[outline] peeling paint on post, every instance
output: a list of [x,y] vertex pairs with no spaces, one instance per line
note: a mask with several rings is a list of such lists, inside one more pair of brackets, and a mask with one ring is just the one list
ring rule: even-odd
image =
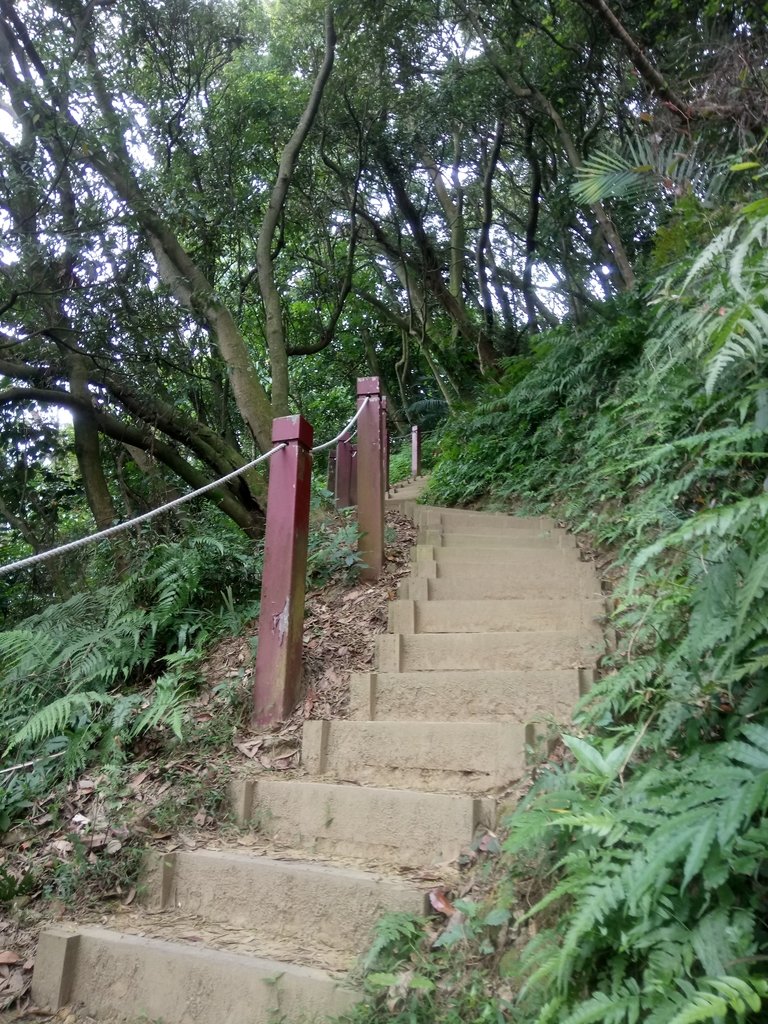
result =
[[336,446],[335,491],[336,507],[340,509],[349,507],[354,504],[352,496],[353,448],[351,441],[351,434],[346,431]]
[[299,692],[302,669],[302,650],[310,497],[313,428],[300,415],[277,418],[273,423],[272,439],[275,444],[285,442],[287,446],[271,458],[265,539],[265,552],[258,636],[259,640],[254,677],[252,726],[258,727],[270,726],[286,718],[292,711]]
[[414,478],[421,476],[421,442],[420,429],[418,425],[413,425],[411,432],[411,473]]
[[358,421],[357,468],[357,491],[358,521],[360,532],[359,553],[367,568],[361,571],[361,579],[377,580],[381,573],[384,557],[384,484],[381,393],[379,377],[359,378],[357,384],[358,406],[367,398],[369,399]]

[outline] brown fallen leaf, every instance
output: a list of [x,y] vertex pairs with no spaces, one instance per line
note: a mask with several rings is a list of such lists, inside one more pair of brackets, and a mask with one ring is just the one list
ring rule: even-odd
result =
[[145,770],[134,776],[129,782],[128,786],[134,790],[138,790],[150,774],[149,770]]
[[429,891],[429,901],[434,910],[449,917],[453,915],[456,911],[452,903],[446,898],[446,890],[444,886],[437,886]]
[[21,962],[21,957],[15,952],[8,950],[0,951],[0,964],[5,965],[14,965]]
[[108,836],[104,833],[94,833],[94,834],[83,836],[82,840],[85,848],[91,851],[97,851],[102,849],[108,844]]
[[259,739],[255,740],[234,743],[234,747],[250,759],[254,758],[263,745],[264,741],[263,739]]

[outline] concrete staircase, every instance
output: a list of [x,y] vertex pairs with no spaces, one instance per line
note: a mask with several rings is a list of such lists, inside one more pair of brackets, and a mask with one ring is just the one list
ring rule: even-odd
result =
[[[386,911],[425,912],[425,872],[430,878],[470,843],[478,827],[494,828],[497,804],[524,773],[526,745],[535,741],[536,721],[566,721],[603,648],[600,587],[591,565],[580,561],[574,542],[550,521],[416,506],[420,483],[401,489],[387,504],[411,514],[421,529],[410,576],[390,608],[389,633],[378,639],[377,671],[351,679],[351,720],[305,722],[302,747],[303,773],[291,778],[240,778],[231,789],[238,821],[256,830],[265,848],[261,855],[241,849],[192,850],[155,857],[148,866],[144,916],[132,928],[61,925],[42,934],[33,983],[33,997],[42,1006],[80,1005],[100,1022],[149,1020],[173,1024],[298,1024],[343,1012],[357,998],[344,977],[369,940],[375,920]],[[196,934],[183,934],[186,921]]]

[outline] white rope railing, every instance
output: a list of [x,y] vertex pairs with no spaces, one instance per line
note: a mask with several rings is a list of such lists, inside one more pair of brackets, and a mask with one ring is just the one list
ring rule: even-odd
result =
[[190,501],[214,489],[249,470],[268,459],[278,451],[288,446],[282,442],[252,461],[216,480],[137,517],[57,547],[0,567],[0,576],[32,565],[79,548],[96,541],[105,539],[136,525],[147,522],[162,514],[170,509]]
[[[0,576],[39,563],[80,548],[93,542],[106,539],[132,527],[149,521],[175,507],[190,501],[214,489],[265,461],[278,451],[286,447],[286,443],[281,443],[247,464],[216,480],[137,517],[115,525],[90,535],[0,567]],[[311,448],[313,453],[327,449],[342,439],[344,435],[354,427],[370,399],[366,397],[362,402],[354,415],[336,436],[329,441]]]
[[354,426],[371,398],[365,397],[354,415],[340,432],[340,433],[330,440],[322,444],[317,445],[312,448],[312,452],[315,453],[329,448],[343,438],[344,434]]

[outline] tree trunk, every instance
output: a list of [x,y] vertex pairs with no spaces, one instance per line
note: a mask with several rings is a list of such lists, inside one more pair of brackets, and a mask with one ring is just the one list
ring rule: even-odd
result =
[[289,415],[289,390],[288,357],[280,299],[275,280],[272,252],[272,243],[281,212],[285,204],[287,192],[293,178],[302,146],[314,122],[325,86],[330,76],[334,61],[336,37],[332,6],[327,6],[325,14],[325,55],[320,69],[317,75],[306,107],[295,130],[282,152],[277,177],[259,234],[257,245],[257,266],[259,286],[265,312],[265,331],[272,372],[272,410],[274,417]]

